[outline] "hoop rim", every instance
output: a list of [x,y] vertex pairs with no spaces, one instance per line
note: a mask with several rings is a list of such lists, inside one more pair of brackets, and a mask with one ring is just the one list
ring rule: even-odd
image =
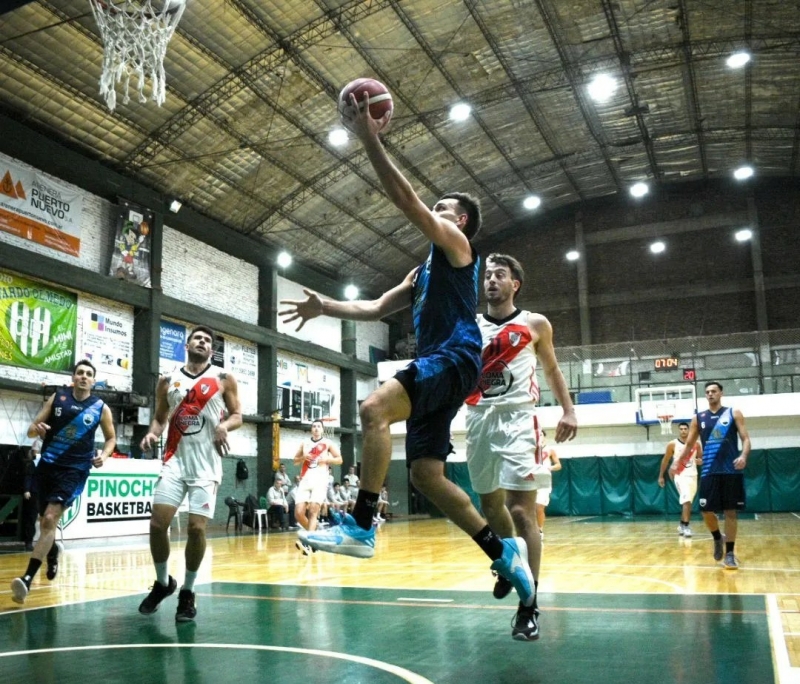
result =
[[[115,6],[114,1],[98,0],[89,0],[91,4],[95,5],[102,11],[112,13],[118,13],[125,14],[132,17],[138,14],[130,11],[121,6]],[[170,16],[176,13],[187,4],[188,0],[177,0],[174,6],[168,7],[161,11],[145,12],[142,14],[149,19],[153,19],[159,16]],[[123,4],[128,4],[123,0]],[[146,2],[149,0],[143,0]]]

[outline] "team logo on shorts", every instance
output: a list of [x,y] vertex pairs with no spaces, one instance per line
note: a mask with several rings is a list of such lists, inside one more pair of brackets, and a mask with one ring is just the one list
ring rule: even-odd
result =
[[700,498],[699,501],[699,506],[701,507],[705,507],[707,502],[708,501],[704,498]]

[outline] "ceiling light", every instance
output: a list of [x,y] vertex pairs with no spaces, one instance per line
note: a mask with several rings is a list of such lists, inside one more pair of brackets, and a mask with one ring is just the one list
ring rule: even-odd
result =
[[287,251],[283,251],[278,254],[277,259],[277,265],[282,268],[286,268],[291,265],[292,261],[292,257]]
[[182,202],[177,199],[172,199],[169,205],[169,210],[174,213],[178,213],[182,206]]
[[341,146],[346,144],[349,140],[349,136],[347,132],[344,128],[335,128],[330,131],[328,135],[328,140],[331,145],[336,146]]
[[346,299],[351,301],[357,299],[359,295],[359,289],[354,285],[351,284],[346,286],[344,291],[344,295]]
[[569,261],[575,261],[579,259],[580,257],[580,253],[576,250],[572,250],[566,253],[566,259]]
[[470,105],[464,103],[460,103],[455,105],[450,109],[449,118],[453,121],[459,122],[464,121],[469,118],[471,111]]
[[597,102],[602,103],[607,102],[613,95],[617,88],[617,80],[607,74],[597,74],[589,84],[587,89],[590,97]]
[[753,234],[751,229],[741,229],[735,233],[735,239],[739,242],[745,242],[751,239]]
[[748,165],[743,165],[735,170],[733,174],[735,179],[740,180],[744,180],[749,178],[753,176],[754,172],[754,168]]
[[541,204],[541,198],[535,195],[530,195],[524,199],[523,204],[525,209],[533,210],[538,208]]
[[636,198],[641,198],[649,192],[649,187],[646,183],[642,182],[638,182],[633,185],[629,190],[631,195]]
[[729,56],[726,63],[729,68],[741,68],[747,64],[750,61],[751,57],[749,53],[745,51],[737,51]]
[[664,242],[660,241],[656,241],[650,245],[650,251],[655,254],[658,254],[664,252],[666,247]]

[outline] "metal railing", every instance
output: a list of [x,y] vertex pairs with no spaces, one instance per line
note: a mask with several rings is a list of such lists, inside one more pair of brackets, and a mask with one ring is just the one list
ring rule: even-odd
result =
[[[727,396],[800,392],[800,328],[756,333],[740,333],[724,335],[679,338],[556,348],[556,354],[570,390],[578,403],[581,394],[604,393],[593,397],[618,402],[634,401],[636,388],[662,385],[695,384],[698,398],[703,396],[705,382],[712,380],[723,382]],[[541,405],[554,405],[554,398],[539,374],[542,385]]]

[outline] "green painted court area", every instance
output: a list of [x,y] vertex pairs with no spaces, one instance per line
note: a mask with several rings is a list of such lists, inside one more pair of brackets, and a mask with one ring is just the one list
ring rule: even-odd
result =
[[765,605],[763,596],[717,595],[632,595],[565,594],[541,596],[541,639],[526,644],[510,639],[513,601],[499,602],[482,593],[215,583],[197,587],[198,621],[179,625],[174,622],[175,598],[170,596],[155,615],[146,617],[136,612],[141,595],[59,607],[6,613],[0,616],[0,671],[5,682],[127,682],[194,682],[345,683],[422,682],[480,684],[645,682],[651,684],[728,682],[762,684],[774,681]]

